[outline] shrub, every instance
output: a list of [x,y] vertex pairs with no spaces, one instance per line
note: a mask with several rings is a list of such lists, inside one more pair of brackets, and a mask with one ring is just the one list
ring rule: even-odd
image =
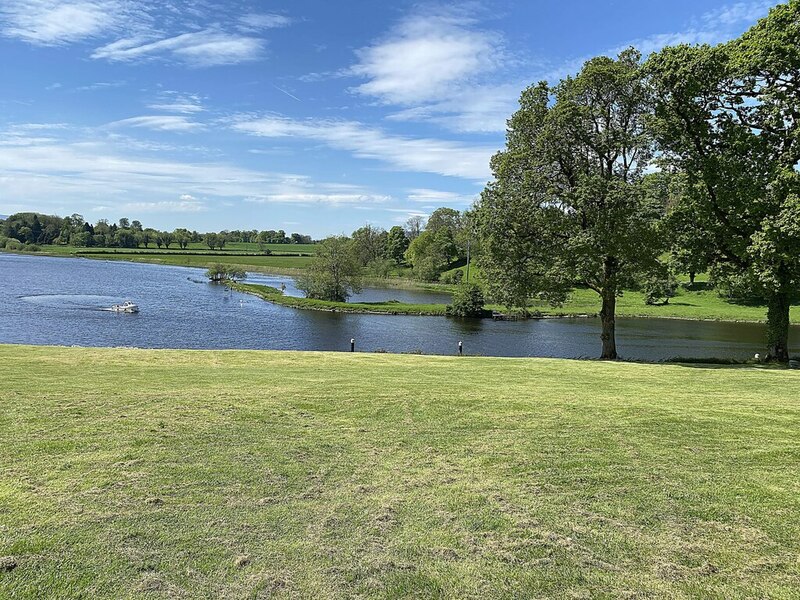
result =
[[20,250],[23,248],[23,244],[18,240],[14,238],[8,238],[4,246],[6,250]]
[[377,278],[386,279],[390,276],[395,265],[393,261],[389,259],[376,259],[369,262],[365,268],[365,272],[368,276]]
[[448,315],[460,317],[482,317],[484,314],[484,305],[485,301],[483,293],[479,286],[473,284],[465,283],[459,285],[453,295],[453,300],[452,305],[448,305],[447,310]]
[[456,270],[443,273],[440,277],[440,282],[446,284],[450,284],[457,285],[461,283],[463,279],[464,273],[462,269],[456,269]]
[[663,276],[649,278],[644,282],[643,291],[645,295],[645,304],[650,305],[665,305],[669,303],[669,299],[675,296],[678,287],[678,283],[674,275],[670,274]]

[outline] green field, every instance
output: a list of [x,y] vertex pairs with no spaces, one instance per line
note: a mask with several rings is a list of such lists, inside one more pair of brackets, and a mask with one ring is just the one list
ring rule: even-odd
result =
[[[42,251],[51,254],[79,255],[89,253],[140,253],[140,252],[157,254],[166,253],[179,253],[189,251],[200,253],[225,254],[246,253],[259,253],[263,252],[257,243],[228,242],[224,248],[211,250],[208,246],[202,243],[191,243],[186,250],[180,249],[177,244],[173,243],[170,248],[158,248],[153,242],[146,248],[142,247],[136,248],[121,248],[113,247],[101,248],[93,247],[89,248],[59,245],[48,245],[42,246]],[[315,244],[263,244],[261,247],[275,253],[290,254],[314,254],[317,248]]]
[[797,598],[800,587],[800,372],[774,369],[368,354],[111,350],[0,346],[3,375],[0,399],[0,593],[2,598],[659,598]]
[[304,269],[313,258],[308,256],[251,256],[216,254],[178,254],[170,255],[165,253],[159,254],[104,253],[100,254],[85,254],[80,256],[87,258],[105,260],[117,260],[202,268],[207,268],[214,264],[237,265],[243,266],[248,270],[279,273],[283,272],[290,273]]
[[[698,284],[695,290],[679,289],[676,297],[671,299],[667,305],[649,306],[644,303],[644,294],[640,292],[626,291],[617,301],[617,317],[652,317],[757,322],[766,321],[766,306],[747,304],[722,298],[716,291],[703,289],[703,284]],[[586,289],[576,289],[566,304],[560,307],[552,307],[543,303],[534,303],[530,310],[536,310],[546,315],[598,314],[601,307],[599,296],[596,292]],[[796,305],[791,308],[790,316],[792,323],[800,323],[800,305]]]

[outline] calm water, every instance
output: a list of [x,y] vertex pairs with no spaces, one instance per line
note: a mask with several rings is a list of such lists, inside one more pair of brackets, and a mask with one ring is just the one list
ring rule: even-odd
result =
[[[461,339],[467,354],[506,356],[595,357],[600,351],[598,319],[556,319],[524,322],[464,321],[439,317],[415,317],[341,314],[298,310],[273,305],[254,297],[233,292],[206,282],[201,269],[95,260],[23,256],[0,253],[0,343],[50,344],[92,346],[128,346],[162,348],[348,350],[350,337],[357,340],[357,350],[454,354]],[[659,360],[677,356],[745,358],[763,350],[764,325],[645,319],[618,319],[618,348],[622,356],[630,359]],[[372,301],[391,299],[416,302],[447,302],[447,295],[399,290],[366,290],[357,299]],[[252,275],[248,281],[276,286],[286,282],[288,293],[298,294],[289,277]],[[130,298],[142,308],[139,314],[117,314],[102,309]],[[792,351],[797,354],[800,336],[796,327],[791,333]]]

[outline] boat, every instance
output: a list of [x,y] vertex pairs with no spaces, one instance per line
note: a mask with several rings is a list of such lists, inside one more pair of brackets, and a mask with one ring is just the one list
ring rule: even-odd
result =
[[121,304],[113,304],[110,310],[114,312],[135,313],[139,313],[139,306],[128,300]]

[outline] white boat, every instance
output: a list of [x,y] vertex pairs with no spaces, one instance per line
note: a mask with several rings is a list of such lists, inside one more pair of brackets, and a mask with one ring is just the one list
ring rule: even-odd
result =
[[139,306],[130,301],[126,301],[121,304],[113,304],[110,310],[115,312],[134,313],[139,312]]

